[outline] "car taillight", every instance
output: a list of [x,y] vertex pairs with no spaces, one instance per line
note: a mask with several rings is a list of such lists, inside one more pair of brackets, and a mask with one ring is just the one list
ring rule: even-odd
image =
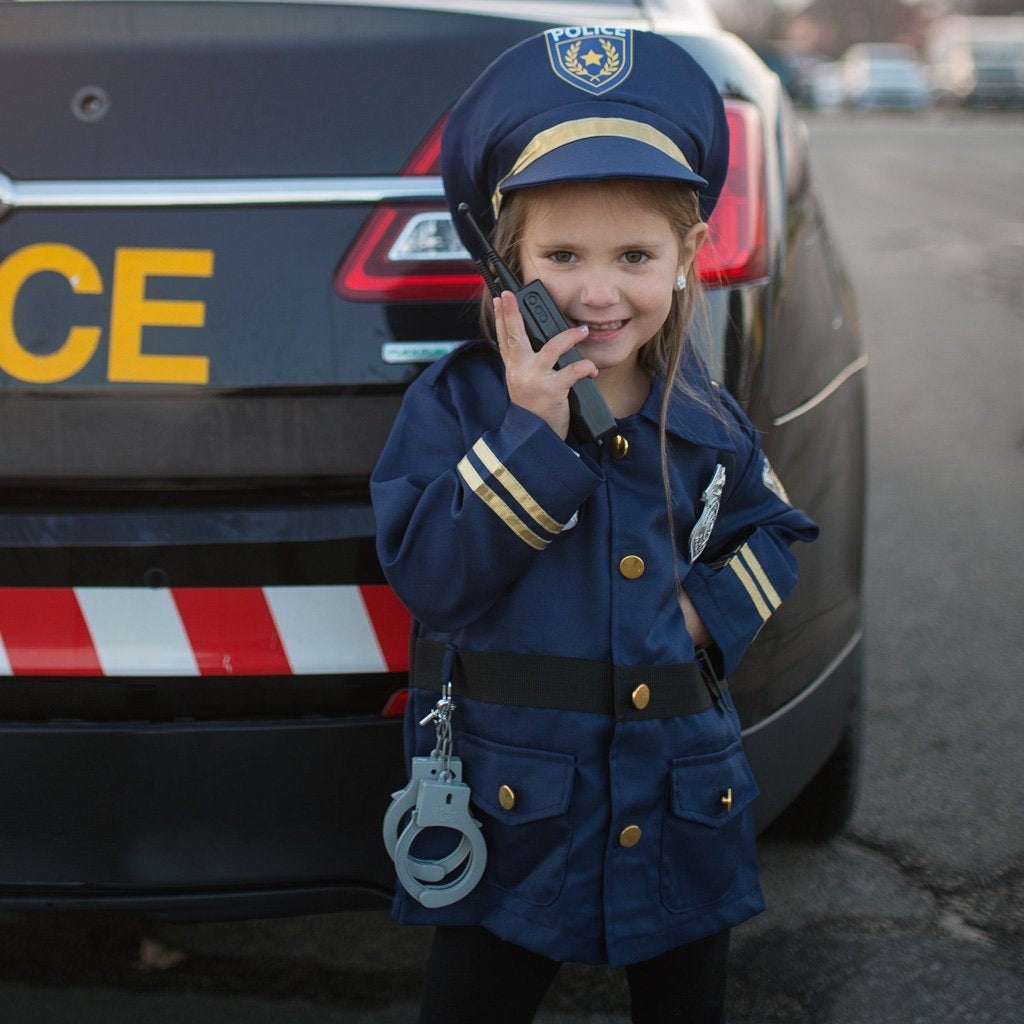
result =
[[703,282],[709,287],[727,287],[764,278],[768,274],[765,223],[765,194],[762,129],[758,111],[751,103],[729,99],[724,102],[730,134],[730,156],[727,177],[718,202],[709,221],[709,238],[698,254],[697,265]]
[[[480,293],[482,282],[478,271],[468,253],[461,244],[445,203],[441,199],[433,201],[379,203],[349,249],[335,276],[335,288],[340,297],[353,301],[393,302],[460,301],[475,299]],[[438,175],[443,118],[430,132],[401,171],[402,176]]]
[[354,301],[390,302],[443,300],[452,301],[473,299],[479,294],[482,284],[479,272],[459,240],[446,206],[442,202],[380,204],[374,211],[347,254],[335,277],[335,287],[340,297]]
[[[378,203],[336,272],[335,288],[340,297],[353,301],[393,302],[466,301],[477,298],[483,286],[477,269],[460,242],[444,201]],[[720,199],[709,222],[709,239],[698,256],[698,271],[708,287],[733,286],[767,276],[762,132],[757,108],[739,100],[725,100],[731,142],[729,170]],[[403,175],[438,175],[443,118],[431,131],[402,170]]]

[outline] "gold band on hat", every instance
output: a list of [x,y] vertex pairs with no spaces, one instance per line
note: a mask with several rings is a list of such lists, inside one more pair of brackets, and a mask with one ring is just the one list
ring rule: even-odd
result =
[[496,217],[499,212],[502,199],[502,187],[504,183],[540,158],[567,144],[592,138],[622,138],[640,142],[652,147],[693,173],[691,166],[678,146],[666,135],[649,124],[624,118],[589,117],[560,123],[537,134],[522,151],[510,170],[499,183],[492,197],[492,205]]

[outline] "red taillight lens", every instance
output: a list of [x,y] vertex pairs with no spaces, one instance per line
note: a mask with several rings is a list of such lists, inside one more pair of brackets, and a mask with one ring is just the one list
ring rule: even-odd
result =
[[[478,270],[459,240],[446,205],[442,200],[426,202],[399,202],[378,204],[346,255],[335,277],[335,288],[340,297],[353,301],[395,302],[452,301],[472,300],[480,294],[482,283]],[[444,122],[437,123],[402,169],[402,176],[437,175],[440,170],[440,143]]]
[[376,208],[346,256],[335,277],[335,288],[341,297],[355,301],[389,302],[442,300],[455,301],[471,299],[478,295],[482,284],[480,275],[459,240],[446,206],[442,202],[381,204]]
[[[460,243],[444,201],[382,203],[376,207],[343,260],[335,278],[335,288],[340,297],[353,301],[393,302],[468,301],[479,297],[482,283],[476,267]],[[731,142],[729,170],[721,196],[709,223],[709,239],[698,255],[697,268],[708,287],[727,287],[767,277],[762,125],[756,107],[744,101],[727,100],[725,104]],[[432,130],[401,171],[403,175],[438,175],[442,120]]]
[[726,100],[725,105],[730,134],[730,160],[725,185],[710,219],[708,240],[698,254],[697,267],[705,284],[710,287],[726,287],[767,277],[767,262],[765,220],[765,195],[762,128],[758,111],[752,104],[736,100]]

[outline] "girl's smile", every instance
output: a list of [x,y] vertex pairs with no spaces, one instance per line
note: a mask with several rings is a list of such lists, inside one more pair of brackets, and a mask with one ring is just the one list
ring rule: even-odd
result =
[[623,320],[603,323],[591,321],[584,321],[589,330],[589,336],[592,341],[601,337],[609,335],[621,329],[628,322]]

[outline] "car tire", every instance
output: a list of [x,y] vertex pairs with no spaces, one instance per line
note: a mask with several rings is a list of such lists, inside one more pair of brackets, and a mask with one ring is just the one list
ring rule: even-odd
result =
[[856,802],[860,774],[861,752],[863,740],[863,718],[860,700],[858,696],[849,723],[843,732],[833,753],[796,798],[766,831],[765,838],[803,842],[824,843],[842,833],[852,817]]

